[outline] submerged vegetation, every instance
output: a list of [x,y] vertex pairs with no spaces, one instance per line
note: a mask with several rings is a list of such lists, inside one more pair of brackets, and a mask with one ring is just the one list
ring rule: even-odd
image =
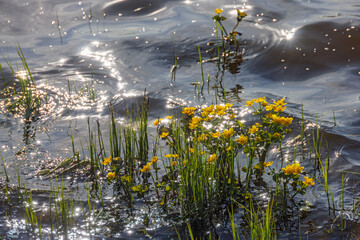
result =
[[[84,145],[70,132],[72,155],[52,168],[39,170],[38,175],[49,181],[50,190],[27,189],[25,181],[17,174],[17,186],[11,185],[5,163],[2,157],[3,170],[1,174],[5,180],[1,186],[5,203],[10,210],[16,203],[21,203],[27,230],[33,238],[54,238],[61,234],[65,239],[84,237],[90,238],[107,237],[114,228],[118,230],[124,226],[109,227],[108,225],[129,225],[141,218],[140,234],[147,237],[156,236],[156,228],[164,225],[174,227],[172,236],[177,235],[179,239],[218,239],[222,237],[237,239],[277,239],[282,231],[293,232],[296,225],[298,231],[288,238],[306,236],[309,232],[303,231],[301,222],[303,215],[310,214],[313,206],[308,199],[324,193],[327,199],[327,209],[331,225],[327,232],[346,229],[344,183],[339,207],[337,206],[328,175],[330,158],[318,122],[313,130],[306,130],[304,115],[301,120],[286,114],[287,104],[284,99],[273,99],[263,96],[248,101],[242,106],[235,106],[227,101],[224,89],[223,102],[200,106],[183,106],[180,113],[149,120],[149,99],[145,92],[140,106],[126,109],[126,121],[120,121],[113,108],[109,106],[108,136],[104,135],[99,120],[94,128],[88,118],[87,138]],[[35,116],[46,101],[46,94],[40,94],[19,45],[17,51],[24,69],[24,75],[19,76],[11,63],[7,61],[13,77],[19,81],[20,86],[4,86],[5,108],[8,112],[22,115],[27,121]],[[227,31],[223,23],[226,19],[217,8],[213,18],[216,28],[216,43],[213,48],[208,50],[212,61],[230,69],[242,61],[242,51],[238,37],[242,34],[235,30],[246,14],[237,9],[236,25],[231,32]],[[63,178],[77,170],[81,171],[83,178],[82,187],[67,186]],[[358,200],[353,192],[351,210],[354,215],[359,216]],[[97,99],[92,81],[86,87],[90,101]],[[45,198],[48,203],[45,207],[38,206],[34,200],[35,193],[39,198]],[[198,46],[202,79],[201,88],[205,82],[200,49]],[[238,112],[244,109],[252,115],[249,121]],[[178,56],[175,52],[173,42],[174,72],[174,81]],[[77,93],[68,80],[68,96]],[[128,216],[124,219],[116,215],[122,210]],[[155,225],[161,218],[162,224]]]

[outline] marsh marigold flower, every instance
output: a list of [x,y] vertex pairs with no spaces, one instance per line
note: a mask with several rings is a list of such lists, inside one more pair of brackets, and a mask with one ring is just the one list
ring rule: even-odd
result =
[[280,106],[282,106],[288,104],[283,101],[286,99],[282,99],[274,101],[274,104]]
[[158,125],[159,125],[162,119],[163,118],[158,118],[160,119],[156,119],[153,123],[153,125],[157,126]]
[[280,169],[287,175],[294,174],[296,174],[294,175],[301,173],[304,168],[305,167],[301,167],[299,163],[295,163],[291,165],[288,164],[285,168]]
[[157,155],[156,157],[155,155],[154,158],[153,156],[150,163],[153,164],[157,163],[158,159]]
[[166,119],[170,119],[169,120],[173,118],[173,116],[166,116]]
[[228,152],[231,151],[232,147],[230,146],[226,148],[226,152],[227,150]]
[[139,171],[144,172],[149,172],[151,168],[151,163],[148,163]]
[[223,133],[223,136],[226,138],[231,138],[229,137],[233,136],[234,132],[234,129],[232,128],[228,129],[230,130],[225,129]]
[[253,105],[254,101],[255,100],[250,100],[252,101],[246,101],[246,105],[244,105],[249,107]]
[[162,132],[160,135],[161,138],[166,138],[169,134],[169,132]]
[[264,162],[263,166],[264,164],[264,167],[268,167],[272,165],[274,162]]
[[220,14],[224,11],[221,9],[217,9],[219,8],[215,9],[214,13],[215,12],[216,14]]
[[244,135],[240,135],[238,139],[234,140],[237,142],[238,142],[238,143],[243,145],[247,143],[248,138],[245,136]]
[[113,180],[115,177],[115,172],[110,172],[107,174],[107,178],[111,180]]
[[171,161],[171,166],[176,166],[178,163],[178,161]]
[[253,134],[257,132],[259,130],[257,126],[256,128],[256,125],[254,125],[250,128],[249,129],[249,133]]
[[216,133],[210,132],[211,137],[215,138],[219,138],[221,134],[220,132],[214,132]]
[[189,115],[187,116],[193,115],[196,109],[195,107],[185,107],[182,112],[184,114]]
[[264,101],[265,99],[265,95],[264,97],[260,97],[256,99],[254,99],[255,104],[256,103],[260,103]]
[[309,178],[305,176],[304,179],[306,180],[302,182],[307,186],[312,185],[310,186],[314,186],[314,183],[313,178]]
[[109,158],[104,158],[104,161],[100,163],[103,165],[109,165],[107,164],[111,163],[112,159],[112,157],[110,154]]
[[211,154],[208,160],[209,162],[213,162],[216,161],[217,157],[217,155],[216,154],[212,154],[212,156]]

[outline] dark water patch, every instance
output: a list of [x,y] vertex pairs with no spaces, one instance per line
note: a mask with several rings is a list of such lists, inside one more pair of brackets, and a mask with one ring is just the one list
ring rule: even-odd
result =
[[276,80],[298,81],[317,76],[330,71],[351,66],[360,62],[360,49],[357,44],[360,40],[360,32],[356,22],[341,23],[331,22],[318,22],[299,28],[295,33],[293,37],[289,36],[289,40],[281,40],[268,47],[264,51],[259,53],[256,58],[249,62],[248,68],[259,73],[263,76]]
[[[179,115],[181,111],[180,106],[175,102],[164,98],[152,97],[150,92],[149,97],[149,117],[156,119],[161,118],[167,115]],[[114,99],[111,104],[112,108],[113,108],[115,113],[121,116],[125,117],[127,114],[127,112],[136,113],[138,108],[142,106],[143,102],[143,96],[135,96],[133,97],[127,97],[118,99]],[[107,111],[105,111],[105,115],[108,115]]]
[[119,16],[123,16],[140,17],[146,15],[152,14],[162,9],[170,2],[179,1],[177,0],[169,0],[165,1],[159,0],[152,1],[148,0],[120,0],[116,1],[113,1],[108,3],[103,7],[103,11],[108,15]]

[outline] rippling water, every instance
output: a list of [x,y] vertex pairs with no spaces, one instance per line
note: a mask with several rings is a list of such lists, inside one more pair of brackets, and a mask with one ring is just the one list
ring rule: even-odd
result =
[[[150,100],[150,120],[178,111],[182,105],[193,105],[211,103],[214,99],[214,91],[204,91],[203,96],[195,96],[193,82],[201,80],[197,46],[201,47],[203,60],[210,57],[205,53],[207,42],[215,40],[213,23],[211,17],[215,8],[221,7],[228,18],[227,26],[233,26],[237,8],[244,9],[248,15],[237,29],[242,33],[242,44],[244,48],[243,62],[230,71],[225,71],[223,76],[229,101],[237,107],[243,106],[243,102],[255,97],[264,96],[274,99],[285,97],[289,103],[287,113],[301,119],[303,105],[305,118],[313,124],[318,121],[328,143],[330,155],[330,176],[337,202],[341,187],[341,171],[360,171],[360,165],[360,23],[360,4],[358,0],[296,0],[202,1],[156,0],[72,1],[0,0],[0,54],[13,63],[19,62],[15,47],[18,43],[22,49],[39,88],[46,90],[48,94],[47,114],[33,123],[24,123],[21,119],[5,113],[0,113],[0,147],[10,174],[16,179],[16,170],[26,181],[29,188],[48,189],[49,185],[36,174],[40,168],[57,164],[64,158],[72,155],[70,132],[70,127],[79,139],[87,135],[87,117],[98,119],[103,126],[107,126],[108,104],[112,104],[117,113],[124,116],[124,106],[139,103],[145,88]],[[325,236],[325,230],[318,231],[313,225],[322,226],[329,224],[324,216],[313,214],[307,218],[312,237]],[[173,46],[179,57],[175,81],[171,76],[170,70],[173,64]],[[210,79],[215,79],[215,63],[206,62],[203,69],[206,74],[211,72]],[[5,82],[10,83],[11,73],[4,60],[0,60],[4,72]],[[94,101],[86,95],[87,87],[93,83],[96,96]],[[11,226],[0,219],[0,230],[8,232],[16,228]],[[320,196],[315,203],[318,209],[326,208],[324,196]],[[347,183],[357,179],[356,175],[345,173]],[[68,79],[74,94],[68,95]],[[22,221],[20,216],[12,221]],[[358,229],[355,223],[353,229]]]

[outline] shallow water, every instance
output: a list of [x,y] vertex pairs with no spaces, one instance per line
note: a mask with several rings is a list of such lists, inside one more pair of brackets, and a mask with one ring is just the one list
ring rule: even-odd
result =
[[[19,62],[15,47],[18,43],[22,49],[39,88],[46,90],[49,102],[43,115],[36,121],[27,123],[6,113],[0,113],[0,146],[12,181],[16,181],[16,168],[29,188],[49,189],[49,183],[36,174],[39,169],[56,165],[64,158],[72,156],[70,128],[78,140],[87,136],[87,116],[91,118],[93,127],[97,118],[106,131],[108,120],[108,104],[112,104],[116,113],[125,116],[125,106],[130,106],[140,102],[145,88],[150,101],[149,121],[179,111],[181,105],[200,105],[213,102],[216,94],[211,85],[215,82],[216,66],[213,62],[204,62],[204,73],[211,73],[209,90],[200,95],[194,94],[194,81],[201,81],[199,58],[197,46],[201,47],[203,60],[210,57],[205,53],[207,42],[215,40],[213,23],[211,17],[215,8],[223,7],[229,26],[234,24],[236,8],[244,8],[248,15],[237,29],[243,33],[241,40],[244,48],[243,61],[230,71],[223,72],[222,78],[229,93],[226,99],[238,107],[243,106],[246,100],[262,96],[274,99],[285,97],[289,104],[286,113],[300,119],[303,112],[310,126],[318,121],[329,146],[330,160],[330,179],[337,204],[341,190],[341,171],[358,172],[360,163],[359,155],[360,143],[360,24],[360,3],[354,0],[340,1],[331,0],[307,1],[297,0],[201,1],[147,0],[103,1],[12,1],[0,0],[0,54],[14,63]],[[305,197],[317,207],[302,221],[311,238],[332,236],[338,239],[341,235],[327,235],[328,225],[326,197],[322,195],[316,198],[310,193]],[[173,36],[175,49],[179,58],[175,81],[171,76],[170,70],[173,64]],[[112,230],[109,237],[130,238],[123,228]],[[6,234],[18,228],[1,220],[0,231]],[[11,82],[11,73],[5,61],[1,60],[6,84]],[[86,87],[94,81],[95,101],[86,96]],[[345,173],[345,181],[351,184],[359,178],[355,174]],[[359,228],[355,220],[344,236]],[[14,214],[12,221],[20,222],[22,214]],[[67,77],[74,92],[69,97]],[[160,229],[164,233],[170,231],[163,222]],[[83,180],[78,175],[74,184],[83,184]],[[290,233],[284,234],[282,238],[295,237]],[[69,184],[75,180],[71,178],[64,181]],[[167,238],[167,234],[159,234],[160,238]],[[0,214],[4,216],[4,209],[0,208]]]

